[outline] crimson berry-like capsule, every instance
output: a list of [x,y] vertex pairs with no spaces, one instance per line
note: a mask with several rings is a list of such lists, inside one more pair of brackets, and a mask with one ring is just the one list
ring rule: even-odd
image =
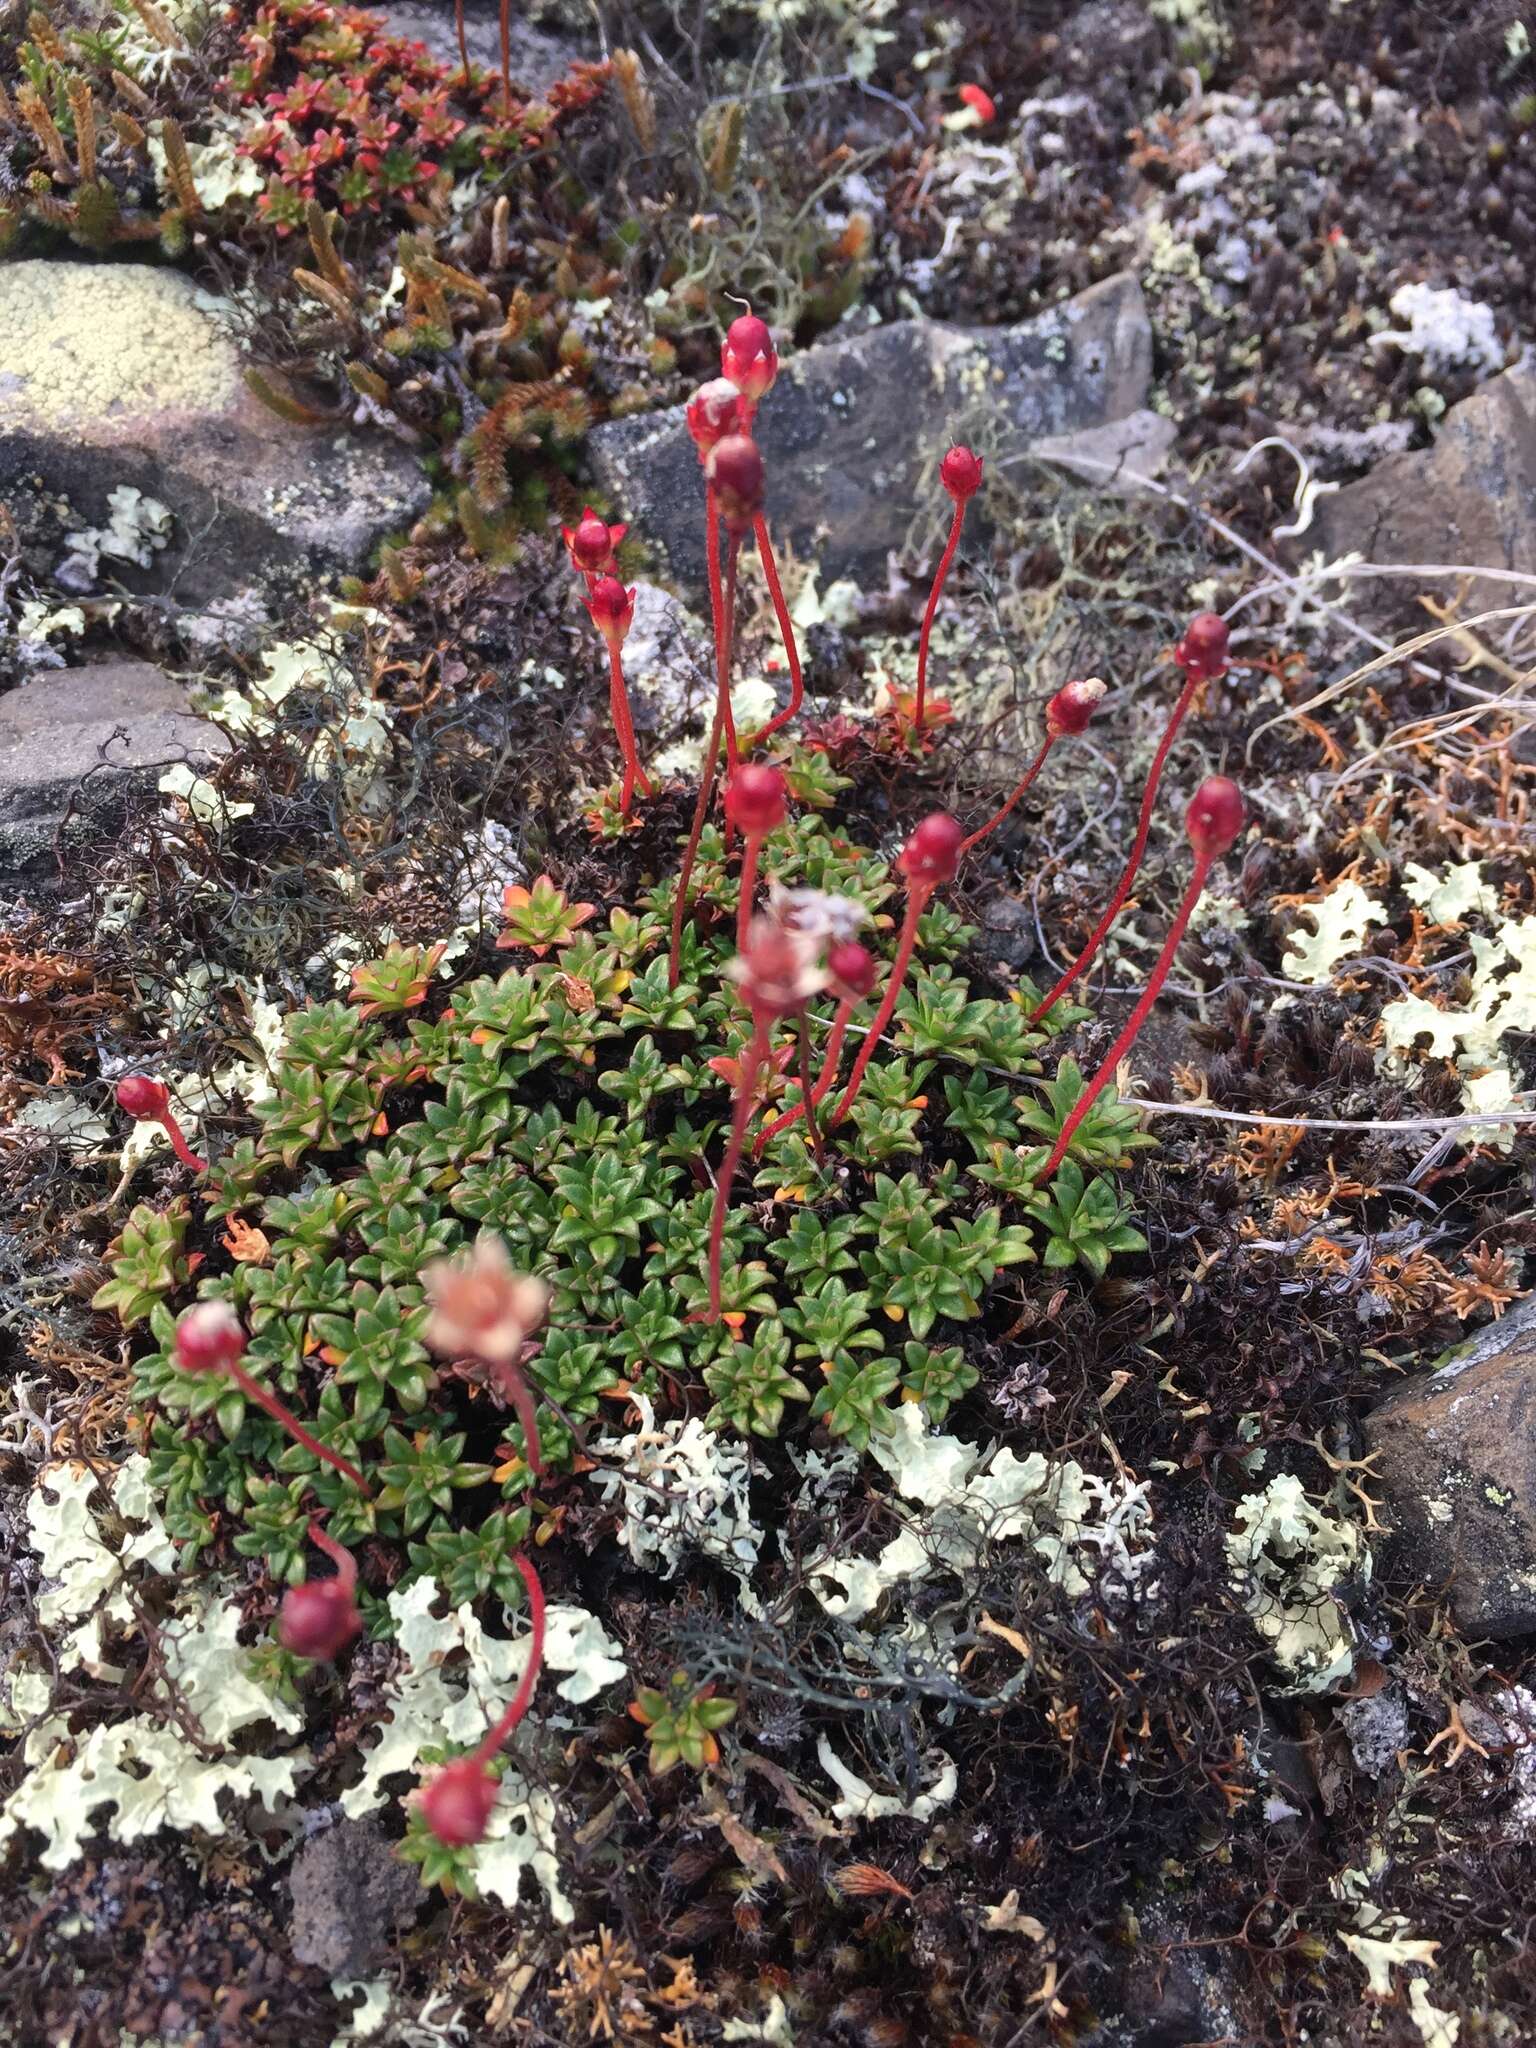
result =
[[181,1369],[188,1372],[226,1371],[240,1363],[247,1346],[246,1335],[234,1310],[224,1301],[205,1301],[195,1305],[182,1316],[176,1327],[175,1338],[176,1360]]
[[699,387],[685,409],[687,426],[701,457],[706,457],[721,439],[741,431],[742,415],[741,393],[733,382],[721,377],[709,381]]
[[612,576],[603,576],[596,581],[585,601],[594,624],[611,647],[622,646],[633,619],[635,604],[635,590],[626,588]]
[[761,836],[783,824],[787,813],[787,785],[779,770],[766,765],[744,764],[732,776],[725,792],[726,817],[745,835]]
[[317,1661],[331,1661],[360,1631],[362,1622],[350,1587],[337,1577],[308,1580],[287,1590],[281,1603],[277,1631],[282,1647],[295,1655]]
[[1212,681],[1225,674],[1229,665],[1229,629],[1221,616],[1211,612],[1202,612],[1193,617],[1175,648],[1174,659],[1189,675]]
[[827,956],[826,966],[835,992],[844,999],[859,999],[869,994],[874,985],[878,972],[877,962],[868,949],[856,941],[848,941],[832,947]]
[[1244,801],[1238,786],[1226,777],[1214,776],[1206,779],[1197,790],[1189,805],[1186,816],[1186,831],[1197,856],[1213,859],[1225,854],[1234,843],[1242,829],[1245,817]]
[[129,1115],[141,1121],[166,1117],[170,1107],[169,1091],[162,1082],[145,1075],[128,1075],[117,1081],[115,1092],[117,1103]]
[[940,464],[940,478],[945,489],[958,505],[968,500],[980,489],[983,473],[983,460],[967,447],[958,443],[949,449]]
[[1055,737],[1080,735],[1087,727],[1098,704],[1106,693],[1106,686],[1101,679],[1071,680],[1053,695],[1046,707],[1045,722],[1048,733]]
[[622,524],[610,526],[588,505],[574,528],[562,527],[562,534],[576,569],[584,574],[598,575],[611,570],[614,566],[615,552],[628,528]]
[[921,821],[909,838],[897,862],[902,872],[912,882],[936,886],[953,880],[958,868],[959,857],[964,840],[963,828],[955,818],[946,813],[934,813]]
[[706,475],[715,492],[721,516],[730,532],[738,536],[748,531],[763,505],[765,478],[764,464],[760,449],[750,436],[738,433],[726,436],[711,451],[706,464]]
[[499,1784],[475,1755],[470,1755],[445,1765],[422,1790],[419,1803],[428,1826],[441,1842],[450,1847],[468,1847],[482,1840],[498,1796]]
[[730,326],[722,346],[722,376],[734,384],[749,404],[757,404],[771,388],[778,371],[778,359],[770,329],[760,318],[749,313],[738,317]]

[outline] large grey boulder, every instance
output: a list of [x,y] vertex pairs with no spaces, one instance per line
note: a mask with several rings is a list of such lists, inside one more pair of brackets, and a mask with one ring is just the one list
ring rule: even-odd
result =
[[175,538],[155,566],[190,603],[230,594],[270,566],[362,569],[376,541],[411,522],[429,501],[430,488],[411,452],[382,436],[286,424],[251,395],[243,379],[247,360],[215,301],[178,272],[134,264],[31,260],[0,267],[0,494],[33,480],[66,497],[85,525],[106,524],[110,490],[124,483],[165,504],[176,517]]
[[1462,1632],[1499,1638],[1536,1632],[1536,1298],[1531,1298],[1473,1337],[1428,1374],[1412,1378],[1377,1407],[1364,1424],[1376,1482],[1385,1492],[1398,1564],[1432,1587],[1446,1586]]
[[[883,584],[888,555],[907,546],[916,517],[930,525],[948,510],[936,480],[937,461],[961,427],[994,468],[1036,447],[1125,419],[1142,408],[1151,378],[1152,338],[1140,286],[1129,274],[1107,280],[1031,321],[997,328],[964,328],[922,320],[893,321],[789,355],[754,428],[768,466],[768,511],[775,538],[819,565],[825,578],[848,575]],[[663,549],[674,580],[696,591],[704,581],[703,523],[698,461],[681,407],[601,425],[589,438],[589,453],[597,477],[639,536]]]
[[[514,84],[540,94],[566,73],[573,60],[590,53],[564,37],[522,19],[522,8],[515,8],[509,19],[510,72]],[[390,32],[423,43],[438,60],[457,66],[459,53],[453,0],[388,0],[378,9]],[[495,0],[465,0],[465,42],[471,65],[501,75],[499,8]]]
[[[1468,565],[1536,572],[1536,366],[1521,365],[1498,374],[1447,413],[1430,448],[1386,457],[1361,479],[1317,501],[1316,537],[1308,535],[1306,547],[1321,546],[1330,560],[1352,550],[1377,563]],[[1462,616],[1528,600],[1530,590],[1484,578],[1471,582]],[[1391,585],[1376,593],[1378,604],[1391,595]],[[1362,602],[1374,595],[1365,585]],[[1410,593],[1397,590],[1398,604]]]
[[0,697],[0,891],[28,888],[57,871],[54,855],[109,827],[132,784],[180,761],[201,769],[215,763],[226,743],[216,729],[189,713],[186,690],[153,665],[134,660],[44,673]]

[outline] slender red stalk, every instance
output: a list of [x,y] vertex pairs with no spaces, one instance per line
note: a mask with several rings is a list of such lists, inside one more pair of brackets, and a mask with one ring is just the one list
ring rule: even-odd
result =
[[136,1120],[158,1122],[166,1132],[178,1160],[192,1171],[200,1174],[207,1171],[207,1161],[192,1152],[172,1111],[169,1090],[162,1082],[145,1075],[127,1075],[116,1084],[115,1093],[117,1104]]
[[739,544],[733,535],[729,546],[722,607],[723,630],[717,637],[717,703],[701,774],[700,788],[690,832],[678,878],[673,910],[668,984],[674,990],[679,982],[682,926],[688,903],[688,888],[713,793],[724,713],[728,709],[737,562]]
[[339,1583],[349,1592],[355,1589],[357,1578],[356,1561],[352,1553],[329,1534],[319,1520],[310,1520],[308,1537],[335,1566]]
[[641,795],[652,796],[652,786],[639,762],[632,717],[623,671],[619,644],[609,641],[611,710],[624,764],[621,800],[621,815],[628,817],[637,784]]
[[1058,735],[1053,732],[1048,732],[1031,764],[1006,801],[987,823],[966,838],[961,844],[961,854],[967,852],[1003,822],[1029,788],[1041,769]]
[[1109,1081],[1137,1035],[1164,982],[1216,855],[1204,852],[1197,855],[1191,883],[1146,986],[1123,1029],[1066,1120],[1039,1178],[1042,1182],[1051,1178],[1065,1157],[1073,1135]]
[[801,1088],[801,1106],[805,1114],[807,1129],[813,1155],[819,1164],[824,1163],[824,1148],[815,1113],[816,1099],[810,1077],[810,1051],[807,1007],[802,1005],[797,1018],[797,1070]]
[[785,652],[791,678],[791,694],[788,704],[770,720],[748,744],[757,745],[767,740],[799,712],[804,696],[803,675],[791,617],[784,596],[765,516],[759,512],[754,519],[754,535]]
[[516,1414],[524,1435],[524,1457],[531,1476],[538,1479],[543,1473],[541,1438],[536,1419],[535,1404],[530,1388],[519,1366],[514,1364],[497,1367],[496,1374],[501,1389]]
[[347,1460],[318,1440],[279,1399],[250,1375],[240,1363],[230,1360],[222,1368],[246,1396],[260,1407],[306,1449],[350,1480],[365,1495],[371,1496],[372,1490],[359,1470]]
[[760,850],[766,835],[743,830],[743,851],[737,924],[737,946],[739,951],[744,947],[751,918],[756,886]]
[[504,117],[510,119],[512,108],[510,85],[510,0],[501,0],[499,15],[500,52],[502,71],[502,103]]
[[207,1172],[208,1162],[193,1152],[187,1142],[174,1116],[168,1112],[159,1121],[166,1132],[178,1160],[192,1172],[200,1174]]
[[724,669],[725,681],[721,682],[720,652],[728,624],[721,580],[718,503],[714,485],[706,478],[706,560],[717,661],[717,692],[722,692],[718,708],[725,735],[728,767],[734,770],[739,751],[729,690],[729,662]]
[[949,537],[934,578],[921,627],[919,644],[913,718],[914,729],[920,733],[923,727],[929,648],[933,624],[946,580],[962,533],[968,500],[960,497],[955,503]]
[[845,1119],[858,1095],[864,1075],[876,1046],[890,1021],[915,947],[918,921],[937,885],[936,881],[909,879],[906,911],[884,998],[856,1057],[847,1087],[841,1101],[828,1120],[828,1128],[834,1127]]
[[467,86],[470,78],[470,71],[466,38],[464,0],[455,0],[455,22],[458,46],[461,60],[462,82]]
[[746,1130],[754,1099],[758,1069],[769,1052],[767,1014],[754,1013],[754,1030],[741,1057],[741,1071],[734,1104],[731,1130],[726,1152],[717,1177],[708,1254],[709,1302],[703,1321],[718,1322],[722,1306],[722,1261],[724,1229],[731,1189],[744,1146]]
[[819,1077],[809,1093],[760,1129],[755,1142],[755,1152],[759,1157],[770,1140],[792,1125],[804,1114],[810,1120],[832,1087],[841,1063],[842,1050],[851,1016],[863,996],[852,995],[840,1001],[835,1013]]
[[546,1627],[546,1603],[541,1581],[532,1563],[519,1551],[512,1559],[523,1580],[528,1595],[531,1628],[529,1657],[515,1694],[500,1718],[489,1730],[473,1754],[474,1761],[483,1766],[504,1744],[524,1716],[532,1699],[542,1665]]

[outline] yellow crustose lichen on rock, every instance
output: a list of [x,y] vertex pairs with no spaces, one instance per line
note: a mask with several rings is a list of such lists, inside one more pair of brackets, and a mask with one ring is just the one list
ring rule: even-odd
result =
[[155,414],[220,411],[242,396],[240,352],[210,316],[211,301],[180,274],[143,267],[67,265],[35,260],[8,266],[0,282],[0,426],[60,426],[100,421],[108,423]]

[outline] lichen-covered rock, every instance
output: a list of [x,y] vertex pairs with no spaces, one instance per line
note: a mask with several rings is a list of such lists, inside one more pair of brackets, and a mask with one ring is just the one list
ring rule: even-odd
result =
[[[1466,564],[1536,573],[1536,368],[1521,365],[1496,376],[1446,414],[1431,448],[1386,457],[1363,478],[1318,501],[1317,532],[1304,545],[1320,545],[1330,559],[1354,550],[1376,563]],[[1521,603],[1530,594],[1518,586],[1485,579],[1471,583],[1462,614]],[[1404,592],[1373,593],[1367,585],[1361,599],[1402,602]]]
[[175,539],[156,566],[174,577],[178,596],[193,602],[247,586],[260,568],[291,564],[360,569],[378,539],[408,524],[427,502],[429,487],[410,451],[381,437],[287,424],[252,396],[243,379],[247,360],[215,301],[178,272],[138,266],[28,260],[0,268],[0,495],[33,477],[67,498],[87,526],[107,523],[111,490],[129,485],[168,506],[176,520]]
[[295,1960],[320,1968],[330,1977],[358,1978],[377,1964],[386,1952],[392,1935],[415,1917],[423,1896],[416,1872],[396,1857],[380,1830],[370,1822],[346,1820],[307,1841],[296,1856],[289,1880],[292,1903],[291,1944]]
[[118,661],[44,673],[0,697],[0,889],[32,877],[51,862],[61,831],[74,838],[103,828],[123,800],[125,778],[185,762],[197,768],[216,760],[227,744],[217,729],[190,713],[186,690],[148,662]]
[[1428,1374],[1412,1379],[1374,1410],[1364,1426],[1378,1490],[1384,1489],[1398,1567],[1434,1588],[1446,1586],[1462,1631],[1499,1638],[1536,1631],[1536,1300],[1529,1300],[1478,1334]]
[[[888,555],[907,546],[916,519],[943,520],[949,507],[935,479],[938,460],[957,435],[971,438],[993,468],[1048,438],[1072,435],[1122,419],[1144,405],[1151,373],[1151,335],[1139,283],[1129,274],[1111,278],[1031,321],[997,328],[961,328],[923,320],[891,322],[788,356],[754,428],[768,465],[768,517],[778,543],[819,564],[822,577],[884,581]],[[702,501],[698,460],[681,408],[601,425],[588,442],[596,474],[637,532],[663,549],[674,578],[697,591],[704,578]]]

